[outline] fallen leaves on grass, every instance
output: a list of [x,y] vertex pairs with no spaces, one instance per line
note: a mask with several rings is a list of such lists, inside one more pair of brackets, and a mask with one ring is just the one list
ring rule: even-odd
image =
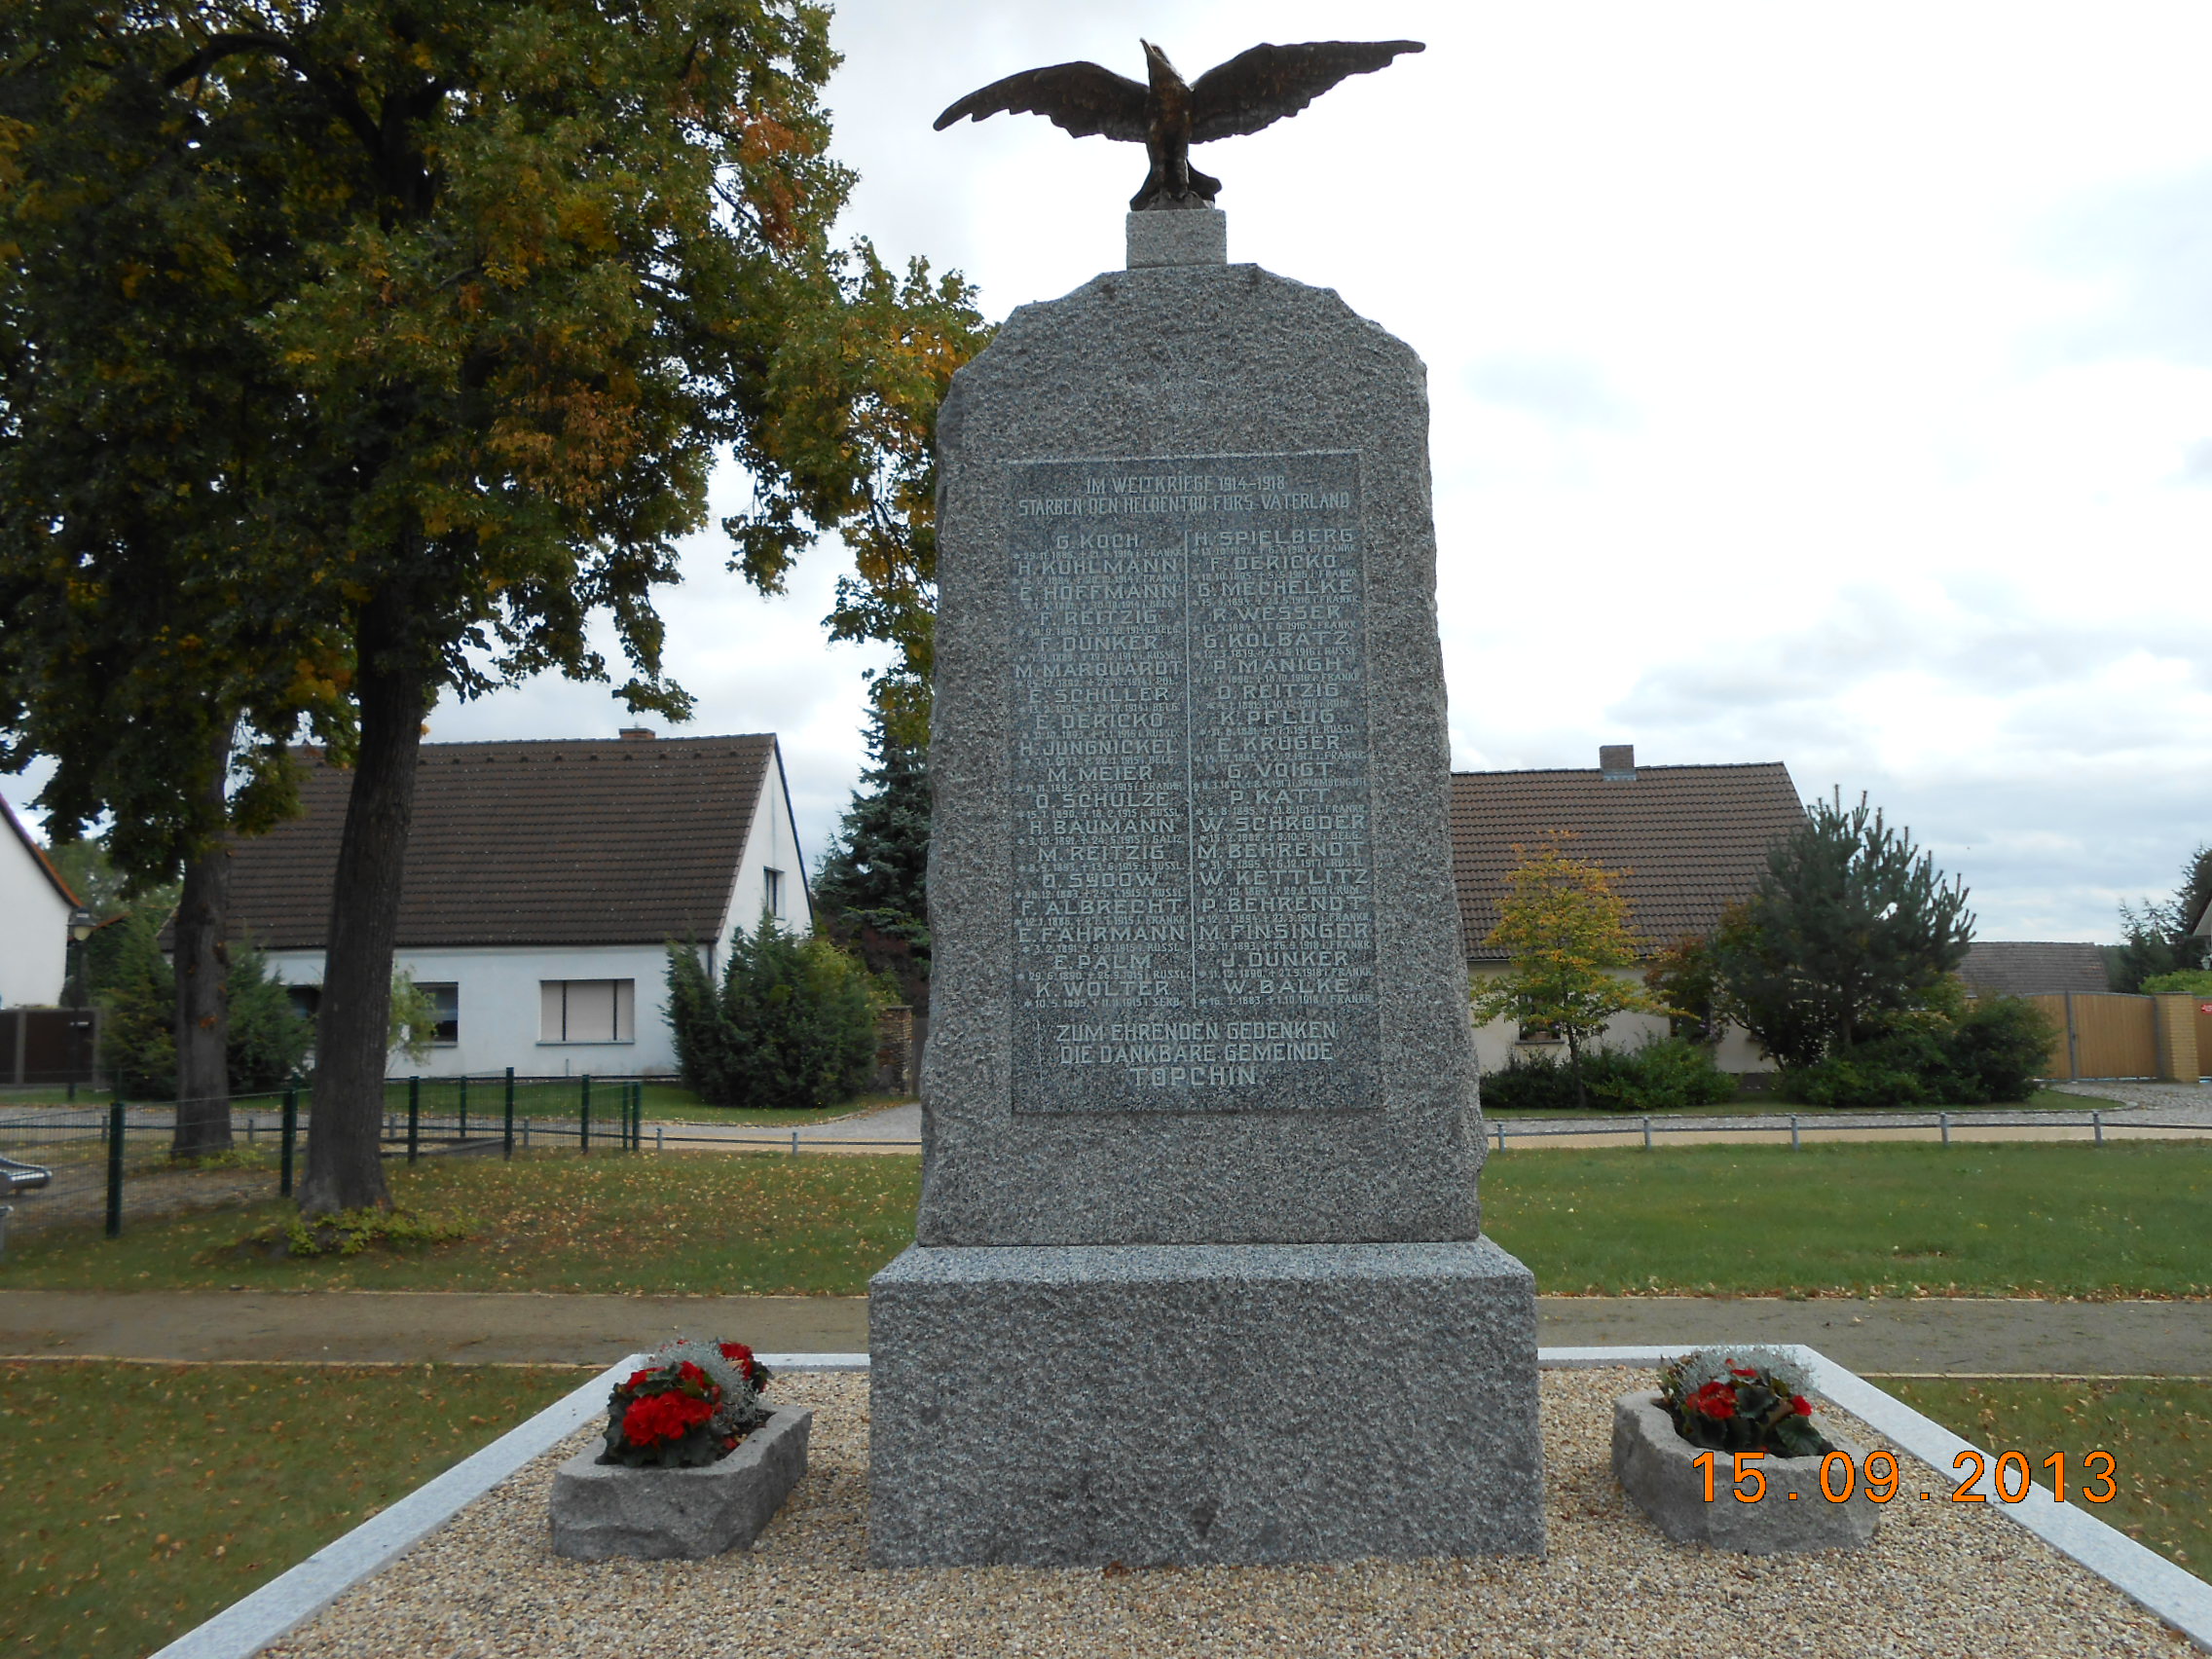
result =
[[[0,1568],[9,1590],[0,1600],[0,1649],[9,1653],[131,1657],[152,1650],[292,1565],[575,1385],[576,1374],[553,1369],[131,1365],[103,1361],[0,1363],[0,1441],[10,1449],[0,1471]],[[74,1428],[91,1397],[132,1428],[128,1438],[88,1437]]]

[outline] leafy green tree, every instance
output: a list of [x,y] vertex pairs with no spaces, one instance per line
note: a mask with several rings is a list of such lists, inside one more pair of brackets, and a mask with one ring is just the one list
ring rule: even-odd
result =
[[163,75],[184,53],[176,8],[24,0],[0,20],[0,768],[43,752],[56,762],[41,796],[51,832],[65,843],[104,812],[114,817],[106,847],[128,883],[144,888],[184,878],[176,918],[179,1068],[176,1151],[218,1151],[230,1141],[226,1088],[226,831],[266,826],[291,798],[283,743],[298,724],[302,686],[329,686],[340,659],[277,537],[256,521],[301,423],[278,417],[291,395],[265,322],[273,307],[308,274],[262,162],[266,134],[164,90]]
[[49,844],[44,849],[51,863],[80,900],[96,924],[106,922],[122,914],[129,906],[125,878],[115,866],[99,837]]
[[2138,905],[2121,904],[2122,943],[2108,950],[2108,978],[2114,990],[2132,993],[2146,990],[2146,980],[2183,971],[2212,967],[2212,940],[2193,933],[2212,904],[2212,844],[2202,844],[2183,864],[2178,891],[2163,903],[2144,898]]
[[1644,971],[1643,983],[1657,1001],[1673,1012],[1671,1036],[1702,1045],[1717,1045],[1725,1025],[1716,1008],[1721,996],[1716,960],[1710,940],[1688,935],[1653,957]]
[[896,977],[904,1000],[926,1014],[930,956],[926,881],[932,807],[924,745],[903,740],[897,723],[878,707],[871,716],[868,745],[874,763],[866,771],[813,882],[812,897],[826,927],[837,941],[856,951],[872,971]]
[[1730,1015],[1784,1066],[1801,1066],[1890,1029],[1899,1018],[1942,998],[1971,942],[1974,917],[1966,909],[1967,889],[1935,869],[1931,856],[1913,847],[1908,830],[1893,830],[1864,799],[1848,811],[1836,800],[1813,802],[1803,826],[1775,844],[1753,896],[1717,935],[1715,948]]
[[436,1008],[430,996],[417,985],[410,972],[402,970],[392,977],[386,1040],[387,1051],[404,1057],[419,1065],[429,1057],[435,1042],[437,1023]]
[[[389,1203],[377,1149],[397,906],[424,716],[442,689],[467,698],[548,668],[586,681],[608,677],[586,624],[606,610],[631,670],[619,695],[681,720],[689,699],[663,676],[652,588],[675,577],[677,541],[704,522],[709,466],[726,455],[750,474],[752,506],[724,522],[740,570],[768,592],[825,529],[885,552],[864,564],[864,583],[926,568],[927,434],[938,395],[981,328],[963,282],[915,267],[895,278],[865,243],[835,252],[828,238],[852,177],[827,157],[828,9],[804,0],[642,0],[626,8],[454,0],[426,12],[405,0],[124,0],[97,13],[83,0],[23,0],[9,17],[8,64],[72,89],[12,134],[6,171],[25,214],[89,177],[67,211],[113,234],[113,252],[80,278],[88,290],[142,305],[137,346],[113,360],[54,356],[24,324],[5,344],[74,387],[96,424],[101,374],[176,376],[147,274],[181,269],[194,306],[225,278],[217,242],[199,265],[172,257],[179,223],[228,204],[240,227],[232,260],[257,285],[252,304],[207,303],[218,323],[240,313],[272,387],[241,398],[258,444],[229,499],[254,535],[227,632],[200,630],[143,670],[144,697],[202,709],[208,742],[152,791],[202,843],[217,779],[212,736],[240,726],[271,742],[306,719],[354,778],[340,845],[318,1035],[316,1115],[300,1199],[308,1215]],[[179,205],[152,221],[123,187],[141,160],[77,113],[115,102],[148,110],[202,166],[171,168]],[[64,594],[74,577],[41,539],[57,504],[33,491],[0,553]],[[162,537],[129,541],[130,608],[170,580]],[[166,472],[150,444],[131,459],[156,485],[211,490],[204,461]],[[35,743],[82,750],[101,732],[70,725]],[[26,261],[62,234],[57,221],[29,224]],[[69,507],[91,524],[106,504],[96,493]]]
[[1612,885],[1620,872],[1567,856],[1556,836],[1531,855],[1519,848],[1498,923],[1485,942],[1507,953],[1508,971],[1493,979],[1476,981],[1472,1001],[1478,1020],[1505,1017],[1551,1031],[1566,1043],[1576,1107],[1587,1104],[1582,1052],[1615,1014],[1628,1012],[1668,1013],[1669,1009],[1641,985],[1617,974],[1638,963],[1641,942],[1630,927],[1628,901]]
[[755,934],[735,933],[720,986],[715,986],[694,946],[670,946],[669,1017],[684,1081],[710,1104],[779,1108],[820,1107],[852,1099],[864,1089],[872,1074],[876,1046],[877,985],[862,962],[825,937],[792,935],[766,913]]

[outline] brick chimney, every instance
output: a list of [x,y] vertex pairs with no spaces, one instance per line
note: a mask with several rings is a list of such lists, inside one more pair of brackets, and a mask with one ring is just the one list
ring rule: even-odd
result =
[[1637,777],[1634,746],[1628,744],[1600,746],[1600,769],[1604,779],[1615,781],[1634,781]]
[[622,740],[633,741],[654,741],[658,734],[654,728],[642,726],[619,727],[619,736]]

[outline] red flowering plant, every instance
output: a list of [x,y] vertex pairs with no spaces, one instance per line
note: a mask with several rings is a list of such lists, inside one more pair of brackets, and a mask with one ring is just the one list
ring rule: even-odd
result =
[[693,1467],[717,1462],[771,1415],[759,1397],[771,1375],[744,1344],[682,1340],[663,1345],[611,1391],[605,1448],[597,1462],[637,1467]]
[[1824,1456],[1833,1449],[1813,1424],[1804,1376],[1787,1355],[1771,1348],[1754,1347],[1738,1349],[1703,1348],[1681,1356],[1661,1368],[1661,1397],[1680,1435],[1698,1447],[1726,1452],[1761,1451],[1785,1456]]

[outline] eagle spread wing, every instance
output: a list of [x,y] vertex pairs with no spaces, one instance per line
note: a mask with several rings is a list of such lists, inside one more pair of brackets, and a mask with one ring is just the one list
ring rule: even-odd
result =
[[[933,124],[938,131],[967,116],[978,121],[996,113],[1038,112],[1074,136],[1102,135],[1115,140],[1144,142],[1147,135],[1148,88],[1089,61],[1076,61],[1016,73],[972,92],[948,107]],[[1332,83],[1349,69],[1338,72],[1314,90]]]
[[1197,143],[1256,132],[1278,120],[1294,114],[1349,75],[1376,71],[1389,64],[1398,55],[1424,51],[1423,43],[1402,40],[1385,42],[1311,42],[1288,46],[1261,44],[1207,71],[1192,86],[1192,142]]

